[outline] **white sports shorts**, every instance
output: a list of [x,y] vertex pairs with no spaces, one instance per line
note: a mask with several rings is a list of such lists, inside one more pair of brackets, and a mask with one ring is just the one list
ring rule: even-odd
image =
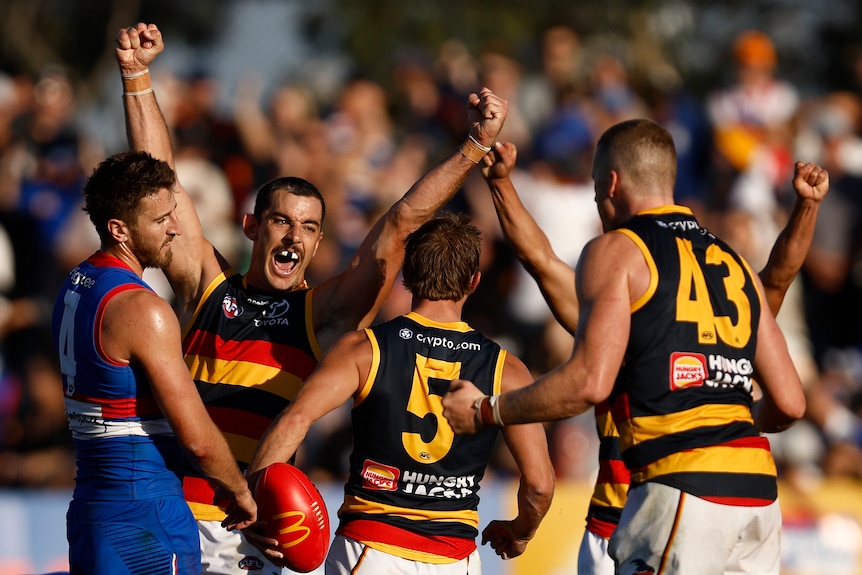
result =
[[334,539],[325,563],[325,575],[400,575],[404,574],[417,575],[481,575],[481,564],[478,550],[474,550],[467,558],[453,563],[443,564],[433,564],[404,559],[366,546],[350,538],[338,535]]
[[578,556],[578,567],[577,571],[578,575],[615,575],[615,570],[614,562],[608,553],[608,540],[588,530],[585,530],[580,546]]
[[781,514],[777,500],[768,506],[752,507],[724,505],[710,502],[665,485],[651,482],[631,487],[620,522],[609,542],[609,554],[617,561],[617,575],[744,575],[778,575],[780,567],[780,548]]
[[202,574],[209,575],[281,575],[294,572],[277,565],[268,560],[261,551],[248,542],[240,530],[229,531],[223,527],[219,521],[207,521],[197,520],[200,542]]

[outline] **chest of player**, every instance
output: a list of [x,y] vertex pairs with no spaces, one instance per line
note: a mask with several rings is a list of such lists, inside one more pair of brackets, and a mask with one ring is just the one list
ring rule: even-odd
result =
[[193,322],[191,331],[208,334],[215,338],[215,342],[223,342],[227,346],[231,342],[250,342],[257,341],[303,348],[308,346],[310,329],[306,312],[306,291],[283,294],[260,294],[250,293],[245,289],[227,283],[209,297],[198,315]]

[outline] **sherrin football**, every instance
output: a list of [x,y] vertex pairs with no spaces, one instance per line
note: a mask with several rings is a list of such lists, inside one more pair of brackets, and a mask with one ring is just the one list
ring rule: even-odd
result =
[[255,496],[258,506],[258,518],[267,523],[266,534],[278,541],[283,555],[282,566],[304,574],[319,568],[327,555],[330,539],[329,517],[323,498],[314,484],[301,470],[291,464],[280,462],[266,467],[258,477],[255,488]]

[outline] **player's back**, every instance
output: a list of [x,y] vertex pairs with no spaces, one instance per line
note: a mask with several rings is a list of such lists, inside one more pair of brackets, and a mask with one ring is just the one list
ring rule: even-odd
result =
[[700,226],[688,209],[669,206],[637,215],[619,230],[632,238],[642,251],[651,270],[652,280],[650,290],[632,306],[631,333],[624,362],[611,397],[612,411],[618,427],[623,458],[632,473],[632,484],[654,480],[717,502],[733,504],[768,504],[776,497],[775,468],[767,439],[759,435],[752,418],[753,364],[761,306],[760,296],[751,268],[729,246]]
[[441,324],[413,312],[366,331],[375,353],[371,373],[357,395],[352,412],[354,443],[345,503],[341,511],[342,521],[358,518],[375,519],[430,535],[451,535],[473,540],[478,532],[478,489],[498,433],[498,428],[487,429],[475,435],[455,435],[442,413],[442,399],[452,379],[468,378],[487,394],[498,393],[506,352],[463,322]]

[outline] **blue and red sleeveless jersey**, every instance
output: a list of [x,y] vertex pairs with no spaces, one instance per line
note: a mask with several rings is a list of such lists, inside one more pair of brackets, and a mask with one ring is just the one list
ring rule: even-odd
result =
[[107,304],[116,294],[133,289],[151,289],[140,277],[118,259],[99,251],[68,273],[57,297],[52,316],[52,336],[59,354],[67,419],[76,448],[77,470],[74,497],[78,499],[111,501],[144,499],[182,495],[181,483],[177,473],[183,458],[173,432],[156,403],[147,379],[137,366],[111,360],[103,350],[101,338],[102,319]]

